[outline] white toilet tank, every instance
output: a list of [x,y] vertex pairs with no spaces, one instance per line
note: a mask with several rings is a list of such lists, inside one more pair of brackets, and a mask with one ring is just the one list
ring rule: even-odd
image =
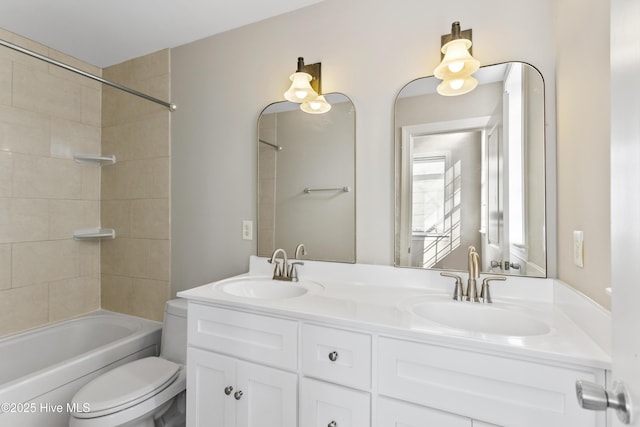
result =
[[183,299],[174,299],[166,302],[164,316],[164,321],[162,333],[160,357],[181,364],[186,364],[187,332],[187,301]]

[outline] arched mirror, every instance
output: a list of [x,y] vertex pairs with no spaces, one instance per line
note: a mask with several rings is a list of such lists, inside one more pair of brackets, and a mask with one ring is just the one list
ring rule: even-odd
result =
[[435,90],[440,81],[433,76],[412,81],[400,91],[395,103],[396,189],[395,266],[465,271],[467,267],[467,247],[474,246],[480,255],[482,272],[540,277],[546,277],[544,81],[540,73],[533,67],[525,63],[513,62],[483,67],[474,76],[479,82],[478,87],[469,93],[458,96],[441,96]]
[[299,104],[286,101],[270,104],[261,112],[258,128],[258,255],[268,257],[277,248],[282,248],[292,255],[298,243],[304,243],[307,252],[306,259],[354,263],[356,258],[355,249],[355,113],[353,105],[349,98],[342,94],[333,93],[324,95],[333,108],[324,114],[309,114],[302,111]]

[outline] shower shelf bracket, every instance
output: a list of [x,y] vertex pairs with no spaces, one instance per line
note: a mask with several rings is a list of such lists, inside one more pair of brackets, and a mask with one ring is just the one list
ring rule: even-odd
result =
[[73,234],[74,239],[79,240],[87,240],[110,239],[115,239],[115,230],[110,228],[91,228],[89,229],[83,229],[75,230]]
[[75,161],[78,163],[85,163],[89,162],[93,163],[97,163],[101,165],[111,165],[116,163],[116,159],[115,155],[106,155],[84,154],[78,153],[73,156]]

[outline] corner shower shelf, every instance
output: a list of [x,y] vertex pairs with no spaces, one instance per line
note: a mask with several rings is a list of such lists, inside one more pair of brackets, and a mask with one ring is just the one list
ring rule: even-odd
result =
[[103,165],[111,165],[116,163],[116,159],[115,155],[103,155],[85,154],[75,153],[74,156],[74,160],[79,163],[91,162],[98,163],[102,166]]
[[85,229],[75,230],[73,234],[74,239],[79,240],[87,240],[110,239],[115,239],[115,230],[110,228],[92,228],[90,229]]

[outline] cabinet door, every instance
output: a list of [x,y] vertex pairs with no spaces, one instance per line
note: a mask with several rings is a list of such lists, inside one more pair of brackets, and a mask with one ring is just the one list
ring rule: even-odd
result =
[[302,378],[301,383],[300,426],[309,427],[370,427],[370,397],[369,393],[306,378]]
[[242,394],[238,401],[237,427],[297,427],[297,375],[271,368],[239,361],[237,369],[237,381],[238,389]]
[[[233,398],[233,394],[236,375],[236,361],[232,359],[208,352],[189,347],[187,351],[187,427],[233,427],[236,423],[236,402]],[[233,387],[233,391],[226,387]],[[225,394],[225,389],[229,394]]]
[[395,427],[399,426],[406,427],[472,427],[472,420],[468,418],[429,408],[400,401],[384,398],[379,398],[377,408],[377,424],[373,427]]

